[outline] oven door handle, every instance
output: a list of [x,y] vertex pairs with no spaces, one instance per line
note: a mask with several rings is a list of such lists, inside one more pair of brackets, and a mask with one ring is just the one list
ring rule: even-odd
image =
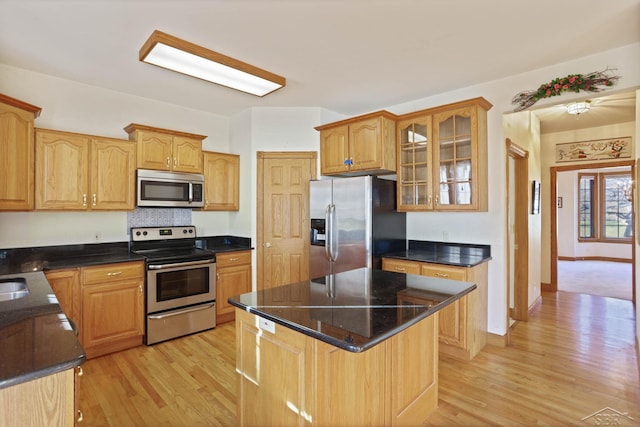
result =
[[200,306],[187,309],[160,314],[154,315],[148,315],[148,318],[156,320],[163,319],[169,317],[175,316],[197,311],[209,309],[215,306],[215,302],[204,307]]
[[207,259],[205,260],[195,261],[164,264],[149,264],[147,269],[154,270],[166,269],[170,268],[181,267],[201,265],[215,263],[215,259]]

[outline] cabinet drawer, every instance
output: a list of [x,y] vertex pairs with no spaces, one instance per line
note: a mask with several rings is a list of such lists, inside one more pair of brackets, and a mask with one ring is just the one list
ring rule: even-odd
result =
[[82,281],[83,285],[108,282],[116,280],[135,279],[140,279],[144,278],[144,262],[128,262],[126,263],[120,263],[110,264],[93,267],[87,267],[82,269]]
[[216,254],[216,268],[225,267],[239,265],[251,264],[251,251],[240,251],[238,252],[220,253]]
[[439,265],[435,265],[423,264],[421,267],[421,275],[427,276],[447,279],[451,280],[466,281],[466,270],[463,268],[450,267]]
[[420,263],[409,261],[395,259],[383,258],[382,263],[382,269],[384,270],[391,271],[408,274],[413,274],[420,275]]

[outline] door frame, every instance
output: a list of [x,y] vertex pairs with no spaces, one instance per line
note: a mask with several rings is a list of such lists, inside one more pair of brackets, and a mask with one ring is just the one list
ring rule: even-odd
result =
[[[635,181],[635,160],[628,160],[626,161],[621,161],[601,163],[585,163],[585,164],[550,167],[550,186],[549,203],[551,215],[550,216],[550,232],[551,236],[550,249],[550,283],[542,286],[544,291],[558,292],[558,266],[557,203],[557,173],[585,169],[595,169],[626,166],[630,167],[630,172],[633,180]],[[635,199],[632,204],[632,226],[633,240],[631,244],[632,250],[632,301],[635,306],[636,300],[636,276],[635,272],[636,258],[636,236],[635,223],[636,222]]]
[[262,284],[264,281],[264,257],[265,253],[264,226],[263,220],[264,216],[264,190],[263,185],[264,181],[263,177],[264,171],[264,160],[271,159],[306,159],[313,160],[311,163],[311,179],[317,179],[317,161],[318,153],[314,151],[274,152],[256,151],[257,166],[256,199],[257,200],[256,223],[256,289],[262,289]]
[[[528,226],[529,204],[529,152],[516,144],[510,139],[506,137],[507,161],[506,173],[507,177],[507,196],[506,200],[507,208],[507,271],[508,281],[511,281],[510,272],[511,254],[513,249],[514,253],[514,308],[510,309],[510,282],[507,286],[507,326],[512,318],[517,321],[528,321],[528,299],[529,257],[529,230]],[[511,249],[509,222],[511,201],[511,197],[515,198],[513,215],[514,221],[514,248]],[[510,169],[509,158],[514,159],[514,194],[509,193]]]

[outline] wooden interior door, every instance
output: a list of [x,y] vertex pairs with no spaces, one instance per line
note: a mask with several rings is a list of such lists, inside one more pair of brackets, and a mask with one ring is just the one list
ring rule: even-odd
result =
[[269,288],[308,279],[309,275],[309,246],[310,242],[309,207],[309,181],[316,178],[317,152],[258,152],[257,231],[257,290]]

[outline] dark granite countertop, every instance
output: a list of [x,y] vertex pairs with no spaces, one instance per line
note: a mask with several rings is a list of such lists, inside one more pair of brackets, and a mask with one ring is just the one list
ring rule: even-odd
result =
[[466,267],[472,267],[492,259],[489,245],[479,245],[458,243],[408,240],[408,250],[383,255],[384,257],[414,261],[434,263],[446,265]]
[[18,299],[0,301],[0,389],[8,387],[76,367],[85,361],[86,355],[76,336],[75,327],[64,314],[43,272],[32,272],[0,276],[0,281],[22,277],[26,282],[29,291],[28,295]]
[[[472,283],[363,268],[337,274],[228,298],[231,304],[246,311],[348,351],[360,352],[372,347],[436,312],[475,289],[476,285]],[[413,302],[415,297],[425,300],[424,305]]]
[[[112,243],[80,244],[8,249],[0,249],[0,275],[28,272],[53,270],[123,262],[144,260],[143,256],[131,253],[128,242],[116,242]],[[231,236],[212,236],[208,237],[197,237],[196,246],[216,252],[226,252],[252,249],[250,238]]]

